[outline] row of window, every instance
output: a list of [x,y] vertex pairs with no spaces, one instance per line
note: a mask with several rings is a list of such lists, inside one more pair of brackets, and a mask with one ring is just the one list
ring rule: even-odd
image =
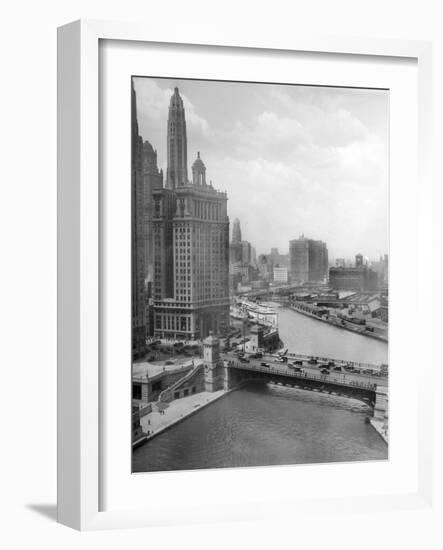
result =
[[176,331],[191,332],[191,316],[186,316],[171,314],[156,314],[155,319],[155,328],[159,330],[171,330]]

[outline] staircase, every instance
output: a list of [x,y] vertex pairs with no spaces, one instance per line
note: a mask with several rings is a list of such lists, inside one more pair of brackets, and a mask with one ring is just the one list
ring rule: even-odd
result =
[[196,365],[181,378],[161,392],[157,401],[165,403],[172,401],[174,392],[184,383],[192,378],[196,374],[203,369],[203,364]]

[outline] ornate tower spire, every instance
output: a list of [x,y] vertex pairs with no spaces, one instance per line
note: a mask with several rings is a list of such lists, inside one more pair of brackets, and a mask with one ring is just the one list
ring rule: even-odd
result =
[[192,166],[192,170],[193,184],[196,185],[206,186],[206,168],[203,162],[200,157],[200,152],[198,152],[197,157]]
[[180,95],[177,87],[176,87],[170,101],[168,119],[167,144],[167,170],[166,187],[173,189],[181,185],[188,183],[187,172],[187,142],[185,113],[182,99]]

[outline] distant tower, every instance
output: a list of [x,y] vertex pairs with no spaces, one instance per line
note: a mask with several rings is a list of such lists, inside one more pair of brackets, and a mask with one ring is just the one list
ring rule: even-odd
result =
[[200,157],[200,152],[197,153],[197,158],[194,162],[192,166],[192,170],[193,184],[195,185],[206,186],[206,168],[203,162]]
[[203,342],[203,355],[204,369],[205,391],[214,392],[224,388],[224,366],[219,354],[220,350],[220,346],[219,339],[213,336],[212,331],[207,338]]
[[234,244],[240,244],[242,240],[241,230],[240,226],[240,222],[238,218],[236,218],[233,223],[232,242]]
[[363,267],[363,255],[361,254],[357,254],[355,257],[355,267]]
[[166,186],[171,189],[174,189],[181,185],[188,183],[187,170],[187,142],[185,113],[183,101],[176,86],[170,101],[168,119],[167,144],[167,171]]

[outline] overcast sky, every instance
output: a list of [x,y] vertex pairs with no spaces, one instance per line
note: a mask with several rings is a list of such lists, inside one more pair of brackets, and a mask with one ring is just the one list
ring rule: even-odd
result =
[[159,165],[166,172],[166,137],[169,100],[176,85],[184,101],[188,136],[188,174],[199,150],[207,169],[207,179],[212,181],[215,188],[228,193],[228,212],[231,224],[236,217],[240,219],[243,238],[249,240],[259,253],[269,253],[270,247],[278,247],[281,253],[288,252],[288,241],[303,234],[307,237],[327,241],[330,258],[352,257],[358,252],[374,259],[388,251],[388,120],[389,96],[387,91],[206,81],[135,78],[139,132],[157,149]]

